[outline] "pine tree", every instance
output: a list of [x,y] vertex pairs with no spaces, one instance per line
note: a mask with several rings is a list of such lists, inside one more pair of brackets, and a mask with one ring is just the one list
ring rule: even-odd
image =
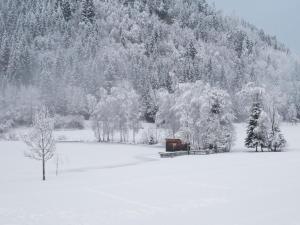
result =
[[262,111],[262,107],[260,103],[259,102],[255,102],[252,107],[247,132],[247,136],[245,142],[246,147],[251,148],[255,148],[257,152],[258,145],[259,143],[257,142],[258,138],[257,135],[256,130],[258,126],[258,122],[260,115]]
[[63,16],[65,20],[65,21],[69,21],[71,19],[72,15],[70,4],[68,1],[66,1],[61,4],[61,5]]
[[269,148],[270,150],[275,152],[280,151],[286,146],[286,141],[278,126],[279,125],[276,125],[274,126],[269,138]]
[[196,48],[195,47],[193,42],[191,40],[187,48],[187,57],[192,58],[190,59],[194,60],[197,54],[198,53]]
[[286,141],[283,135],[280,130],[279,125],[279,115],[275,106],[273,106],[270,111],[271,113],[271,129],[268,142],[268,146],[270,150],[275,152],[280,151],[286,146]]
[[56,11],[60,6],[61,8],[62,2],[62,0],[56,0],[54,8],[55,8]]
[[84,0],[82,4],[82,20],[86,23],[92,23],[94,22],[95,12],[95,7],[93,1],[94,0]]
[[0,75],[5,74],[9,63],[10,53],[11,50],[9,44],[9,39],[7,34],[4,34],[0,43]]

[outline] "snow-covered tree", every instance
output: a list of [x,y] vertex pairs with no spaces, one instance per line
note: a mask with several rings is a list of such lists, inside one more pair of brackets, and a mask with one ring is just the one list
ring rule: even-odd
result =
[[69,114],[84,114],[86,107],[86,97],[85,93],[83,89],[79,87],[75,87],[69,86],[65,88],[65,95],[64,93],[65,99],[65,104],[66,109]]
[[97,106],[97,102],[98,104],[96,97],[90,94],[89,93],[86,97],[86,99],[85,110],[89,118],[94,115]]
[[286,117],[287,121],[288,121],[295,124],[300,121],[299,120],[297,117],[298,113],[297,114],[297,109],[295,105],[296,104],[291,104],[288,108],[286,113]]
[[[266,95],[284,96],[279,112],[284,119],[289,105],[295,105],[298,120],[300,115],[300,62],[284,45],[251,24],[233,17],[225,16],[204,0],[157,0],[153,1],[139,0],[97,0],[55,0],[47,1],[43,0],[27,1],[5,0],[0,2],[0,95],[5,96],[6,89],[2,84],[17,86],[15,88],[33,86],[40,94],[40,100],[55,114],[82,114],[88,117],[86,111],[82,109],[83,96],[90,94],[98,98],[97,93],[100,87],[109,90],[117,86],[120,80],[129,82],[139,97],[141,103],[139,110],[147,121],[154,122],[158,108],[158,98],[157,93],[159,89],[167,89],[171,94],[178,82],[193,82],[201,80],[213,87],[220,87],[229,93],[237,119],[243,122],[247,117],[252,101],[241,100],[236,95],[251,82],[253,87],[264,87]],[[11,102],[0,102],[0,110],[15,105]],[[12,118],[17,126],[25,121]],[[78,93],[81,96],[77,106],[75,98]],[[81,94],[76,91],[72,100],[72,90],[80,90]],[[25,89],[30,93],[30,88]]]
[[93,0],[83,0],[82,5],[82,20],[86,23],[90,22],[91,23],[95,22],[94,21],[95,13],[95,8]]
[[276,152],[277,151],[282,151],[285,146],[286,146],[287,142],[281,132],[279,124],[279,117],[280,117],[275,106],[276,105],[273,105],[270,110],[270,118],[271,128],[269,133],[268,144],[268,148],[272,151]]
[[92,115],[94,133],[98,141],[112,141],[114,138],[114,134],[118,131],[120,138],[120,142],[127,142],[129,138],[129,130],[132,129],[133,140],[135,143],[135,136],[138,131],[140,127],[139,123],[140,117],[139,104],[139,100],[138,96],[135,92],[131,87],[131,86],[125,83],[112,88],[109,92],[107,90],[103,89],[100,90],[99,101],[96,106]]
[[268,146],[270,150],[275,152],[280,151],[286,146],[286,141],[282,133],[281,132],[280,127],[279,129],[278,125],[275,125],[272,129],[272,130],[269,137],[269,146]]
[[55,151],[55,140],[53,135],[54,123],[53,119],[50,117],[49,112],[44,106],[38,111],[37,111],[34,117],[33,121],[33,125],[32,129],[24,138],[25,143],[30,147],[29,151],[25,152],[25,156],[33,159],[42,161],[43,180],[47,179],[46,178],[46,162],[51,159],[54,155]]
[[141,125],[140,124],[141,115],[140,108],[139,97],[133,89],[132,89],[128,92],[127,103],[127,109],[128,113],[129,129],[133,130],[132,131],[132,140],[134,144],[136,141],[136,135],[140,129]]
[[253,106],[253,102],[260,102],[262,108],[264,108],[264,105],[268,102],[265,88],[258,85],[252,82],[248,82],[237,94],[237,107],[236,111],[237,113],[242,119],[247,118]]
[[280,151],[284,148],[286,144],[286,140],[285,140],[283,135],[280,130],[279,126],[280,116],[278,112],[278,103],[274,100],[277,98],[270,99],[266,102],[264,106],[260,103],[262,98],[256,98],[256,100],[253,104],[249,121],[247,132],[247,136],[245,142],[246,147],[256,149],[257,152],[259,146],[263,152],[263,148],[267,148],[272,151]]
[[64,19],[67,21],[69,21],[71,19],[72,15],[71,7],[69,1],[65,0],[66,1],[62,2],[61,7]]
[[219,151],[220,148],[222,152],[223,151],[230,151],[234,138],[234,133],[233,120],[234,118],[232,108],[232,104],[229,95],[225,91],[218,89],[214,88],[210,91],[209,98],[210,105],[209,107],[210,109],[207,120],[208,121],[207,140],[205,145],[210,149],[212,149],[215,151]]
[[100,89],[100,99],[96,106],[92,115],[92,119],[93,123],[92,127],[96,138],[98,142],[105,141],[105,135],[106,137],[106,142],[110,140],[109,132],[110,134],[110,128],[111,126],[109,125],[110,117],[114,116],[113,115],[113,113],[111,110],[111,106],[107,92],[105,89]]
[[262,111],[259,116],[258,120],[257,121],[257,126],[254,130],[254,134],[255,138],[253,140],[254,145],[257,152],[257,147],[258,145],[261,149],[262,152],[263,150],[263,149],[268,147],[269,141],[270,122],[270,120],[268,114],[263,111]]
[[259,124],[258,121],[260,117],[262,110],[262,106],[260,102],[254,102],[252,106],[247,131],[247,136],[245,140],[245,143],[246,147],[251,148],[255,148],[257,152],[258,151],[259,143],[257,134],[256,130],[257,130]]
[[212,87],[198,80],[196,83],[180,84],[173,94],[163,93],[157,118],[159,123],[163,125],[177,135],[189,142],[194,149],[210,149],[216,152],[220,150],[223,151],[230,151],[234,136],[234,129],[232,124],[233,118],[230,97],[225,91]]
[[180,127],[180,123],[179,118],[175,111],[176,97],[174,94],[171,94],[164,90],[159,93],[159,105],[158,103],[159,110],[156,116],[156,125],[170,130],[172,134],[173,138],[174,138]]

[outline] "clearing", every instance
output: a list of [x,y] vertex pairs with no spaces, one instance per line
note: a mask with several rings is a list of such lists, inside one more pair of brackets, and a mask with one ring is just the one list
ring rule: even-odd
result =
[[[22,142],[0,141],[0,225],[118,225],[164,225],[168,224],[177,225],[189,224],[218,225],[300,225],[300,126],[295,126],[284,124],[282,129],[289,143],[287,151],[280,153],[256,153],[244,151],[243,142],[245,125],[237,124],[237,141],[232,153],[202,156],[187,156],[170,159],[159,159],[158,152],[164,148],[152,146],[113,144],[81,143],[58,143],[57,148],[59,159],[55,158],[47,164],[47,182],[41,182],[41,164],[24,157],[23,152],[27,148]],[[58,176],[56,176],[56,161],[59,162]]]

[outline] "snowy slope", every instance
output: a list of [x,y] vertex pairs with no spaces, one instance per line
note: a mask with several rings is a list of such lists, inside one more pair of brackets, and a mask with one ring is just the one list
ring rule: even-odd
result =
[[0,142],[0,225],[97,225],[101,224],[120,225],[163,225],[170,224],[239,225],[299,225],[300,191],[299,173],[300,169],[300,126],[293,126],[285,124],[283,128],[284,133],[289,142],[289,149],[282,153],[263,153],[241,152],[245,125],[239,124],[237,128],[237,141],[234,153],[203,156],[189,156],[172,159],[159,159],[157,152],[164,150],[158,147],[111,144],[81,143],[59,143],[57,147],[59,154],[59,175],[55,177],[56,159],[48,163],[48,179],[45,183],[41,181],[41,166],[39,162],[32,161],[23,157],[23,152],[26,147],[22,142]]

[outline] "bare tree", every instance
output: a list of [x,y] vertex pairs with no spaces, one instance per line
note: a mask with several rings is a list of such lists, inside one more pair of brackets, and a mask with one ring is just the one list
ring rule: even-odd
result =
[[25,156],[33,159],[42,161],[43,179],[44,180],[46,179],[45,174],[46,173],[45,169],[45,165],[47,161],[51,159],[54,155],[55,151],[55,141],[53,136],[54,122],[50,116],[48,111],[44,106],[38,111],[36,112],[33,121],[33,125],[32,129],[24,138],[25,143],[30,147],[29,151],[25,152]]

